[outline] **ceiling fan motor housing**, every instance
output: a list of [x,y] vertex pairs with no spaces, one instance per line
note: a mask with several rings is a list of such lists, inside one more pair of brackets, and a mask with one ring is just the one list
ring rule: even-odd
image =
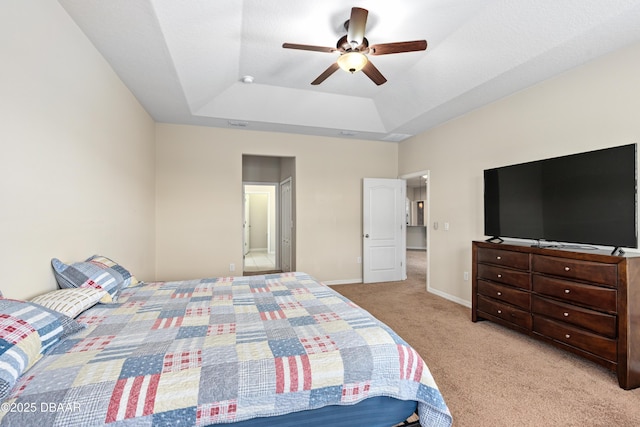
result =
[[[369,45],[368,41],[365,37],[360,45],[354,47],[348,40],[348,36],[345,35],[339,39],[336,45],[336,48],[341,51],[346,52],[353,51],[357,51],[361,52],[368,49]],[[362,52],[365,53],[367,52]]]

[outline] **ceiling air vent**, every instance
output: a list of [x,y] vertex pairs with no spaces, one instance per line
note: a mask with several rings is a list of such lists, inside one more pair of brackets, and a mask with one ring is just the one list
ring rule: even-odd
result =
[[358,132],[350,131],[343,130],[342,132],[341,130],[339,134],[342,136],[348,137],[352,137],[358,134],[356,133]]
[[228,124],[233,127],[243,127],[241,128],[247,127],[249,123],[246,121],[240,121],[232,120],[228,120]]

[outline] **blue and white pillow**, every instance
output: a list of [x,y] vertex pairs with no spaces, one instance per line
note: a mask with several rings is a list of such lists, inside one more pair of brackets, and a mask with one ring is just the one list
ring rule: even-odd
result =
[[[102,265],[106,267],[111,268],[117,271],[122,275],[125,280],[124,288],[130,286],[134,286],[140,283],[140,282],[137,278],[121,265],[111,259],[101,255],[93,255],[84,261]],[[129,281],[126,280],[129,279]]]
[[115,302],[121,289],[128,287],[132,281],[132,275],[125,269],[107,258],[98,256],[93,256],[83,262],[78,262],[71,264],[66,264],[54,257],[51,262],[56,280],[61,289],[70,288],[89,287],[105,291],[108,293],[99,301],[105,303]]
[[37,362],[44,353],[64,338],[84,328],[85,326],[68,317],[34,303],[10,299],[0,298],[0,400],[6,398],[21,375]]

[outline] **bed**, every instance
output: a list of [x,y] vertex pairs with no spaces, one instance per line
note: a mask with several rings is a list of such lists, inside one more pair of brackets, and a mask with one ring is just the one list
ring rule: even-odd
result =
[[[55,298],[41,297],[23,303],[58,319],[45,328],[33,327],[50,341],[53,328],[60,332],[56,341],[40,345],[39,354],[24,362],[24,372],[8,380],[0,414],[2,426],[48,425],[188,426],[225,425],[232,427],[263,426],[352,426],[389,427],[403,421],[416,411],[422,426],[450,426],[453,419],[424,361],[415,350],[389,328],[361,308],[312,277],[302,272],[241,277],[224,277],[182,281],[142,283],[114,263],[92,257],[83,263],[104,271],[100,278],[82,270],[82,264],[53,264],[58,282],[64,289],[52,293],[82,293],[70,311]],[[0,310],[19,310],[2,306],[21,303],[0,298]]]

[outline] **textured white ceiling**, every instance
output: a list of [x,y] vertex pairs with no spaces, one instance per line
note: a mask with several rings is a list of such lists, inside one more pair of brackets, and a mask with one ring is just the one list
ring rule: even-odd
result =
[[[640,0],[372,0],[368,1],[304,0],[58,0],[152,116],[159,122],[190,124],[377,140],[399,141],[607,53],[640,40]],[[362,73],[350,74],[339,70],[318,87],[309,84],[337,58],[337,54],[282,49],[283,42],[333,47],[345,32],[343,25],[355,5],[370,11],[365,35],[371,44],[427,39],[427,51],[370,57],[389,82],[378,87]],[[241,82],[246,74],[255,77],[252,85]]]

